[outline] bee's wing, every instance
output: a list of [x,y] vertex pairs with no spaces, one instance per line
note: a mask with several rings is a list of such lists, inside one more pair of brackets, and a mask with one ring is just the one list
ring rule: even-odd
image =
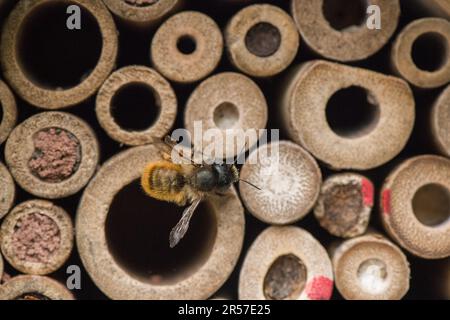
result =
[[175,227],[174,226],[170,233],[169,243],[171,248],[175,247],[178,243],[184,236],[189,227],[189,223],[195,210],[203,198],[199,197],[190,204],[190,206],[185,209],[183,213],[181,218]]

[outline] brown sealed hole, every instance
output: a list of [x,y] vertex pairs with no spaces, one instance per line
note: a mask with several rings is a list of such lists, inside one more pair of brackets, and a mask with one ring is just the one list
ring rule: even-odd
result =
[[352,182],[347,184],[336,185],[330,188],[324,195],[323,201],[324,209],[324,217],[321,223],[329,227],[330,229],[334,230],[336,234],[344,234],[358,223],[360,215],[364,208],[363,202],[363,198],[360,185],[356,182]]
[[281,44],[281,34],[278,28],[271,24],[266,22],[260,22],[251,27],[248,31],[245,38],[245,43],[248,50],[253,54],[259,57],[268,57],[272,55],[277,52]]
[[381,294],[386,290],[389,285],[389,283],[386,264],[382,261],[377,258],[365,260],[358,268],[357,275],[361,288],[366,292],[370,294]]
[[14,300],[51,300],[51,299],[44,295],[40,293],[36,292],[31,292],[29,293],[24,293],[15,298]]
[[117,90],[111,101],[111,113],[116,123],[125,130],[134,131],[143,131],[151,127],[157,120],[160,114],[160,102],[156,92],[149,86],[143,83],[136,82],[134,83],[130,83]]
[[188,35],[184,35],[179,38],[177,42],[177,47],[180,52],[187,55],[192,54],[196,49],[196,41],[193,37]]
[[133,6],[140,7],[145,7],[150,6],[158,2],[160,0],[124,0],[125,3]]
[[73,134],[66,130],[61,128],[52,127],[43,129],[33,135],[33,140],[35,149],[28,163],[31,173],[38,178],[46,182],[57,183],[65,180],[71,177],[78,169],[82,155],[81,145],[78,139]]
[[339,31],[355,26],[360,26],[364,24],[366,20],[368,3],[366,0],[324,0],[322,9],[324,17],[329,23],[332,28]]
[[426,184],[417,190],[413,198],[412,205],[415,216],[422,224],[429,226],[436,226],[441,224],[448,220],[450,216],[450,190],[439,184]]
[[109,249],[118,264],[132,276],[144,282],[160,285],[174,283],[186,278],[197,271],[206,261],[211,254],[217,231],[217,221],[211,207],[207,202],[201,203],[195,212],[186,235],[175,248],[171,249],[169,245],[169,233],[179,220],[184,208],[163,201],[159,201],[145,195],[138,181],[134,182],[124,187],[115,197],[111,204],[106,223],[106,237]]
[[213,120],[216,126],[221,129],[224,130],[233,128],[239,119],[239,111],[237,107],[233,104],[228,102],[223,102],[215,108],[213,116]]
[[67,7],[76,3],[63,1],[52,1],[38,6],[28,15],[20,29],[18,45],[18,60],[24,71],[31,80],[40,86],[51,89],[60,88],[66,89],[77,86],[81,82],[94,70],[99,60],[102,49],[102,37],[99,26],[94,16],[87,10],[78,4],[75,4],[81,8],[81,29],[69,30],[66,25],[69,16],[66,12]]
[[298,298],[305,286],[307,278],[307,272],[306,267],[298,257],[292,254],[289,254],[278,257],[273,263],[266,274],[264,281],[264,294],[267,299],[274,300],[293,300]]
[[53,255],[57,252],[60,246],[61,238],[60,229],[53,219],[44,214],[36,213],[30,213],[17,220],[11,240],[12,250],[16,258],[22,261],[38,263],[48,263]]
[[338,91],[331,96],[327,104],[326,111],[326,119],[331,129],[338,135],[347,138],[357,138],[365,135],[371,132],[377,126],[380,116],[380,110],[375,98],[372,94],[362,87],[356,86],[352,86]]
[[449,53],[449,45],[445,37],[438,33],[433,32],[429,32],[421,35],[414,41],[411,54],[414,62],[417,67],[422,70],[427,71],[433,72],[438,70],[446,64],[448,60]]

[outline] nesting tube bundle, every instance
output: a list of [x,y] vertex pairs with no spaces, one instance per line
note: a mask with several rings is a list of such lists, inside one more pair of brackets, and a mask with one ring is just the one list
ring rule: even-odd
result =
[[[417,87],[424,88],[435,88],[447,84],[450,80],[450,21],[440,18],[423,18],[412,22],[404,28],[395,41],[391,53],[391,60],[395,71],[401,76]],[[420,65],[413,59],[414,49],[414,45],[420,45],[420,39],[423,45],[428,47],[421,50],[435,50],[439,56],[431,61],[425,61]]]
[[177,0],[104,0],[107,7],[116,15],[122,19],[132,24],[139,26],[144,26],[155,23],[180,5],[181,1]]
[[[324,163],[334,169],[354,169],[363,170],[378,167],[395,157],[404,147],[412,131],[415,117],[414,100],[411,90],[407,83],[398,78],[387,76],[371,71],[318,60],[306,63],[294,70],[291,76],[287,81],[288,86],[284,93],[281,108],[281,113],[284,127],[290,138],[301,145]],[[338,105],[339,114],[332,118],[327,116],[328,105],[330,101],[336,94],[350,88],[365,93],[363,104],[359,105],[354,104],[355,109],[350,112],[340,111],[346,106]],[[354,112],[363,113],[364,118],[354,125],[344,119],[344,125],[336,125],[334,130],[330,125],[330,121],[343,117],[351,117]]]
[[[72,3],[82,8],[86,23],[80,30],[74,31],[66,28],[67,11],[67,1],[39,0],[31,1],[20,1],[8,17],[4,26],[1,38],[0,58],[4,73],[4,76],[16,93],[31,104],[46,109],[57,109],[71,106],[80,103],[95,93],[114,67],[118,48],[117,32],[111,15],[101,0],[73,0]],[[85,43],[83,50],[92,50],[91,55],[97,58],[91,60],[85,65],[81,65],[82,56],[78,47],[72,47]],[[67,63],[66,57],[70,53],[73,60]],[[48,24],[48,35],[40,23],[44,25]],[[59,45],[66,51],[58,52]],[[52,32],[57,33],[51,39]],[[32,52],[33,56],[24,56]],[[71,74],[63,73],[65,69]],[[55,64],[59,60],[60,66]],[[48,62],[49,57],[54,58]]]
[[12,130],[16,123],[17,117],[17,108],[14,96],[8,87],[4,82],[0,80],[0,106],[2,118],[1,116],[0,121],[0,146],[4,142]]
[[450,94],[450,86],[446,86],[448,87],[443,91],[434,104],[432,108],[431,118],[431,122],[432,136],[436,146],[437,146],[439,151],[445,156],[450,157]]
[[344,298],[356,300],[396,300],[400,299],[405,295],[409,288],[410,274],[409,264],[403,252],[394,244],[382,236],[375,234],[368,234],[362,236],[347,240],[341,243],[334,251],[332,258],[334,270],[336,286]]
[[239,299],[246,300],[326,300],[331,298],[333,287],[333,274],[331,262],[326,251],[322,246],[313,236],[303,229],[291,226],[283,227],[269,227],[258,236],[247,252],[239,277]]
[[14,203],[16,190],[13,178],[4,164],[0,162],[0,200],[1,198],[0,205],[0,218],[4,217],[10,210]]
[[356,6],[348,5],[336,1],[316,0],[292,0],[291,5],[291,11],[303,40],[307,43],[309,47],[324,57],[344,62],[364,59],[374,54],[382,48],[388,41],[394,32],[397,26],[400,14],[400,4],[398,0],[371,0],[366,3],[377,6],[380,10],[381,28],[368,28],[366,21],[366,16],[367,6],[360,4]]
[[[120,210],[119,195],[139,179],[147,162],[162,160],[158,144],[133,148],[117,155],[104,164],[85,190],[78,209],[76,221],[76,236],[77,244],[83,263],[94,282],[105,294],[114,299],[206,299],[215,293],[230,275],[239,257],[244,235],[244,221],[243,208],[234,190],[229,191],[225,196],[212,196],[207,199],[202,209],[197,210],[187,234],[175,249],[169,249],[168,239],[170,227],[164,226],[166,240],[159,237],[148,242],[148,229],[160,219],[172,219],[175,224],[182,212],[183,208],[150,199],[143,194],[138,184],[133,197],[145,197],[141,206],[139,200],[134,200],[134,207],[130,211],[129,204],[125,204],[126,221],[118,222],[120,229],[114,229],[114,224],[111,219],[120,218],[115,216],[114,210]],[[124,247],[124,241],[113,239],[123,235],[126,242],[135,239],[137,230],[142,228],[142,222],[132,220],[149,218],[145,232],[148,246],[130,247]],[[149,263],[148,268],[140,269],[130,261],[130,251],[134,251],[137,260],[144,264]],[[158,259],[164,259],[164,251],[169,263],[176,263],[172,268],[162,268]],[[196,219],[200,219],[208,225],[195,227]],[[198,246],[192,249],[184,246],[190,245]]]
[[5,156],[6,162],[14,179],[23,189],[36,196],[52,199],[66,197],[77,192],[85,186],[95,171],[99,160],[99,149],[98,142],[94,133],[87,123],[75,116],[64,112],[43,112],[29,118],[15,128],[8,139],[5,148]]
[[[214,138],[218,139],[223,138],[223,153],[215,156],[223,158],[234,156],[244,150],[237,150],[235,143],[235,138],[241,136],[248,130],[254,131],[264,129],[266,126],[268,115],[268,109],[266,100],[263,93],[256,83],[249,78],[241,74],[232,72],[225,72],[210,77],[198,85],[189,98],[184,113],[184,126],[191,134],[194,144],[196,140],[200,140],[204,147],[210,143],[208,135],[204,134],[200,137],[195,136],[195,126],[196,122],[202,125],[202,133],[210,129],[214,130]],[[258,136],[255,138],[249,134],[249,142],[245,146],[245,150],[252,147],[257,142]],[[262,134],[257,131],[257,135]],[[197,144],[197,148],[202,149]]]
[[24,273],[30,274],[43,275],[51,273],[60,268],[67,260],[72,250],[74,234],[73,227],[70,216],[61,208],[47,201],[39,200],[31,200],[16,206],[4,220],[1,226],[0,233],[0,246],[6,260],[16,269]]
[[257,218],[267,223],[274,224],[286,224],[295,222],[305,216],[314,205],[318,197],[322,180],[321,172],[317,163],[312,156],[301,147],[289,141],[279,141],[261,146],[250,154],[241,170],[241,179],[248,181],[257,186],[259,190],[241,181],[239,185],[240,193],[243,201],[248,210]]
[[223,53],[223,40],[221,32],[217,24],[211,18],[204,14],[192,11],[187,11],[173,16],[163,23],[156,33],[152,40],[151,49],[151,58],[154,66],[162,75],[171,80],[182,83],[188,83],[197,81],[202,79],[209,75],[218,65]]
[[381,192],[380,203],[382,221],[387,232],[404,248],[415,255],[428,259],[437,259],[450,256],[450,221],[449,217],[450,207],[450,159],[432,155],[423,155],[406,160],[394,170],[386,179]]
[[[118,70],[111,74],[102,86],[99,91],[96,102],[96,114],[100,124],[110,137],[119,142],[128,145],[139,145],[151,143],[166,136],[174,123],[177,111],[177,100],[174,92],[169,82],[154,70],[144,66],[129,66]],[[156,119],[142,130],[135,130],[125,127],[119,121],[118,117],[114,115],[118,108],[123,108],[122,113],[127,112],[141,118],[143,117],[140,113],[147,114],[150,112],[144,112],[144,108],[151,109],[151,113],[156,114]],[[149,101],[142,99],[135,102],[133,95],[138,95],[132,92],[129,96],[125,96],[126,101],[121,102],[119,97],[123,91],[134,87],[141,88],[154,97],[154,105]]]
[[73,300],[74,298],[71,292],[62,284],[46,276],[28,275],[20,275],[12,278],[0,286],[0,300]]
[[333,175],[327,178],[322,185],[320,194],[314,209],[314,213],[321,226],[335,236],[348,238],[364,234],[368,226],[374,199],[374,187],[371,181],[367,178],[361,175],[353,173],[342,173]]
[[231,62],[239,69],[243,72],[256,77],[266,77],[278,74],[290,65],[296,55],[299,45],[299,36],[294,21],[286,12],[275,6],[263,4],[249,6],[238,12],[229,22],[225,31],[225,36],[227,49]]

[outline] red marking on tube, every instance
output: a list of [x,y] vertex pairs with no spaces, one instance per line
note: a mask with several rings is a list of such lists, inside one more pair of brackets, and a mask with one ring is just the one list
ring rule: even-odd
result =
[[391,191],[390,189],[386,189],[382,191],[382,198],[381,202],[382,202],[383,213],[387,214],[385,215],[390,215],[391,211]]
[[365,206],[367,206],[372,207],[374,202],[374,187],[371,181],[370,181],[366,179],[362,179],[361,182],[361,190],[363,198],[363,202]]
[[328,300],[331,298],[333,287],[333,281],[330,279],[326,277],[322,276],[318,276],[318,277],[313,278],[313,280],[307,284],[306,289],[306,294],[309,299],[314,300]]

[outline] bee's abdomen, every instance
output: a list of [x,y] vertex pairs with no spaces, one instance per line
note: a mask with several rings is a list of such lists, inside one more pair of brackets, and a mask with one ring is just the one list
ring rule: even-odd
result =
[[181,166],[172,163],[168,161],[159,161],[148,164],[144,171],[141,180],[141,184],[145,192],[152,197],[164,201],[174,202],[180,205],[184,205],[186,201],[186,197],[183,189],[185,185],[185,179],[182,173]]

